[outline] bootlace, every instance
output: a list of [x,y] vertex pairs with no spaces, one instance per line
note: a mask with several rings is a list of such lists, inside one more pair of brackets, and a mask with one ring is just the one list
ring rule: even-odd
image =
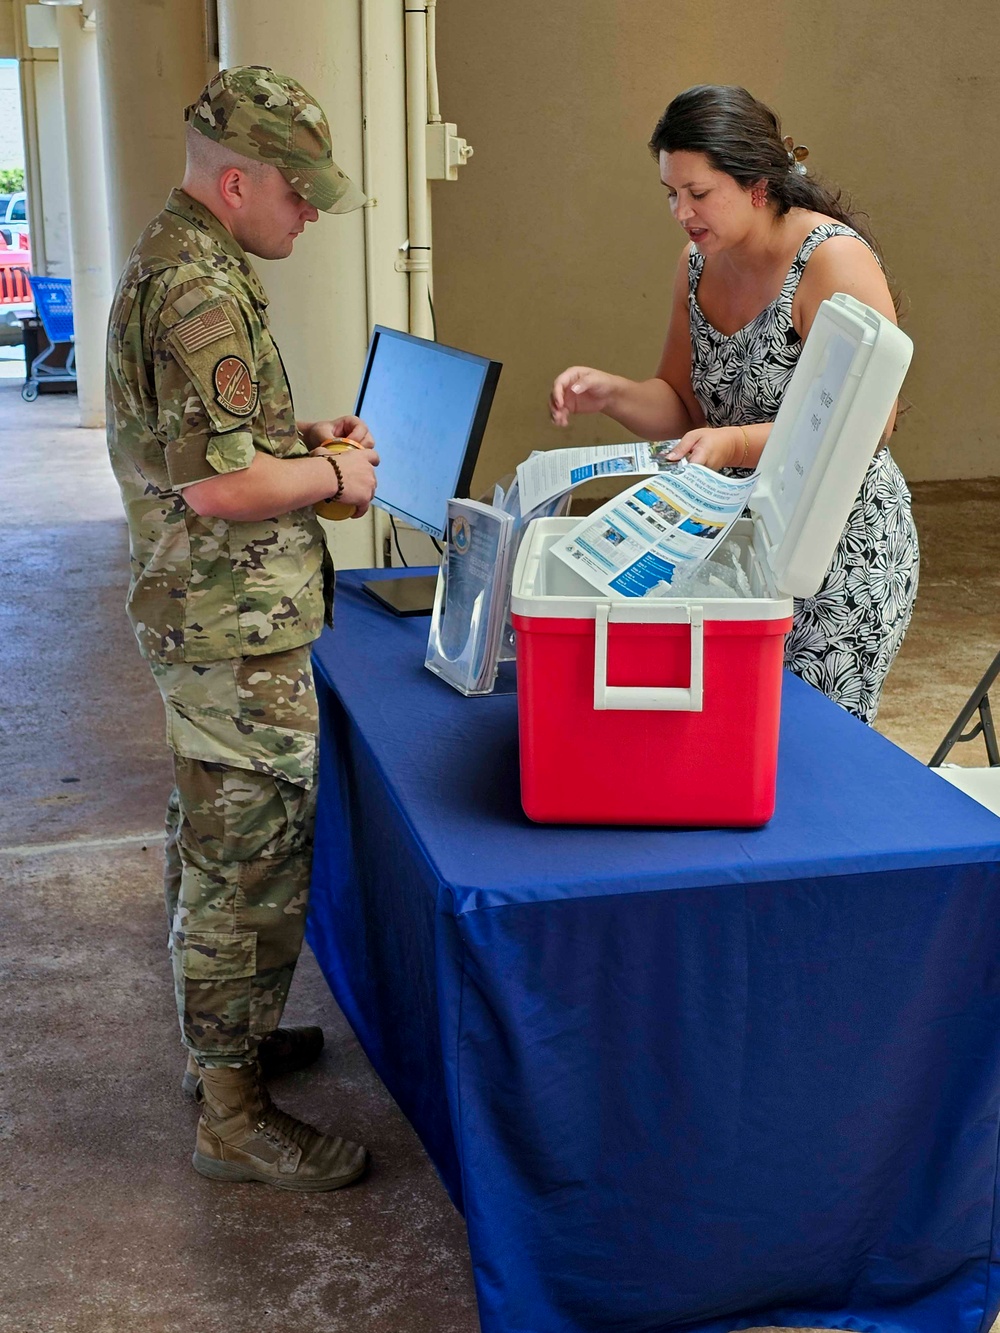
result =
[[257,1123],[256,1130],[278,1147],[295,1147],[305,1152],[310,1145],[310,1139],[322,1137],[321,1132],[311,1125],[271,1105]]

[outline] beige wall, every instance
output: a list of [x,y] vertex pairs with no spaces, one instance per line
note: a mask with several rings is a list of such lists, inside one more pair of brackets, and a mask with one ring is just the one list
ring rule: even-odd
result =
[[0,0],[0,58],[15,58],[18,53],[17,49],[13,0]]
[[778,110],[787,132],[811,148],[810,166],[850,190],[867,211],[910,308],[905,324],[917,347],[906,391],[913,405],[892,447],[910,479],[1000,475],[1000,379],[993,372],[1000,274],[994,219],[1000,207],[1000,174],[992,168],[1000,123],[997,65],[1000,11],[994,0],[971,0],[956,9],[928,0],[844,0],[835,8],[810,0],[709,0],[696,7],[645,0],[510,0],[494,7],[476,0],[449,0],[439,7],[438,34],[442,112],[475,147],[475,157],[457,184],[434,189],[435,287],[439,337],[506,363],[475,482],[480,490],[531,449],[626,438],[627,432],[598,417],[577,422],[568,434],[549,425],[545,405],[551,376],[575,360],[642,377],[654,369],[666,324],[670,279],[682,241],[645,145],[657,117],[674,92],[697,82],[743,83]]

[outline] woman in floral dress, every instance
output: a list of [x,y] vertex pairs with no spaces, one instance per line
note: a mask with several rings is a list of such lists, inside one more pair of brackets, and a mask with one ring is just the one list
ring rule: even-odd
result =
[[[820,303],[836,292],[846,292],[895,321],[895,310],[875,240],[841,202],[841,196],[807,175],[801,163],[807,151],[782,138],[776,115],[741,87],[699,86],[680,94],[665,110],[650,141],[673,214],[690,238],[677,268],[670,323],[660,364],[654,377],[640,382],[589,367],[572,366],[555,379],[549,403],[554,422],[565,426],[574,413],[604,412],[643,439],[681,438],[673,454],[736,475],[756,466]],[[895,424],[895,410],[868,470],[823,585],[814,597],[796,600],[794,626],[786,642],[785,665],[868,724],[875,719],[883,682],[909,623],[918,583],[919,552],[906,484],[886,445]]]

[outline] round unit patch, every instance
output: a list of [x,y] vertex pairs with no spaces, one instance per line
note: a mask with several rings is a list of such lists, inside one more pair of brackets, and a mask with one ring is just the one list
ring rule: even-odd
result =
[[457,554],[464,555],[468,550],[471,544],[471,528],[466,516],[458,515],[453,518],[451,528],[451,544]]
[[253,381],[251,373],[246,363],[239,357],[230,356],[222,359],[216,366],[214,372],[214,381],[217,401],[227,411],[238,416],[249,416],[256,410],[258,400],[258,384]]

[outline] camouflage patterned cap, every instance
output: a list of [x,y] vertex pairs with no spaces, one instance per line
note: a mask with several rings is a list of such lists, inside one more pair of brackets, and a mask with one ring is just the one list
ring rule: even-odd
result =
[[341,214],[359,208],[366,202],[364,195],[333,160],[329,124],[320,106],[298,82],[265,66],[246,66],[220,70],[185,112],[185,121],[207,137],[249,158],[274,165],[299,193],[319,210]]

